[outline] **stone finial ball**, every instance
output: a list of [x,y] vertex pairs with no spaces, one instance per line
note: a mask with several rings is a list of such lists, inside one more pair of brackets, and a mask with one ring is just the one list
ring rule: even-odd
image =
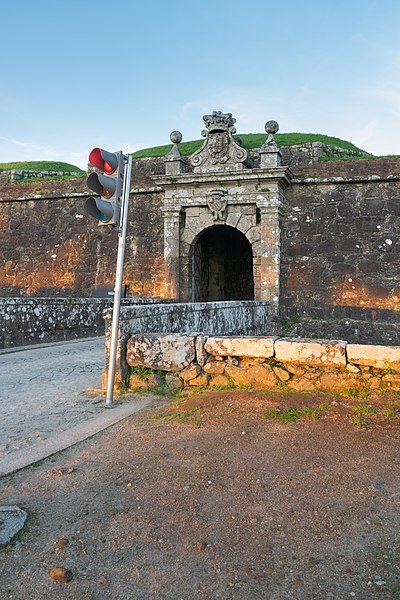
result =
[[273,135],[277,133],[279,129],[279,125],[275,120],[271,120],[266,123],[264,128],[266,133],[269,134],[273,134]]
[[172,131],[170,135],[170,139],[172,143],[179,144],[182,140],[183,137],[181,132],[177,131]]

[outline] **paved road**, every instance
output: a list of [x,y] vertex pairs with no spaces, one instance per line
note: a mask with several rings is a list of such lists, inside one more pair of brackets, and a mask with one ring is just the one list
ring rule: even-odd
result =
[[105,362],[104,351],[104,337],[53,344],[43,347],[27,348],[20,351],[0,354],[0,460],[15,451],[24,450],[46,440],[55,433],[64,431],[98,414],[103,411],[103,397],[85,392],[90,388],[101,388],[101,372]]

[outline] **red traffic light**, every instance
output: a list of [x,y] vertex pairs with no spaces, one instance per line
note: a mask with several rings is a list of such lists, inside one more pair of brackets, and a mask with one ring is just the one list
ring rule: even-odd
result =
[[111,153],[107,151],[100,148],[96,147],[91,152],[89,156],[89,162],[96,168],[108,174],[114,173],[117,168],[119,164],[118,153]]

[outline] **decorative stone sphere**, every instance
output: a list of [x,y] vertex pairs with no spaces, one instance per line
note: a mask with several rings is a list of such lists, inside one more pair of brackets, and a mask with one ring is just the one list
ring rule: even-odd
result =
[[170,139],[172,143],[179,144],[182,140],[183,137],[181,132],[177,131],[172,131],[170,135]]
[[273,134],[273,135],[277,133],[279,129],[279,125],[275,120],[271,120],[266,123],[264,128],[266,133],[269,134]]

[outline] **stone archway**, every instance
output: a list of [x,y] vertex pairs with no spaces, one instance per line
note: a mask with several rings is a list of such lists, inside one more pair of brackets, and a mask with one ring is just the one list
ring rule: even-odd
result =
[[233,227],[225,225],[216,225],[202,231],[191,246],[190,259],[190,284],[192,301],[218,301],[241,300],[254,300],[253,257],[252,247],[245,235]]

